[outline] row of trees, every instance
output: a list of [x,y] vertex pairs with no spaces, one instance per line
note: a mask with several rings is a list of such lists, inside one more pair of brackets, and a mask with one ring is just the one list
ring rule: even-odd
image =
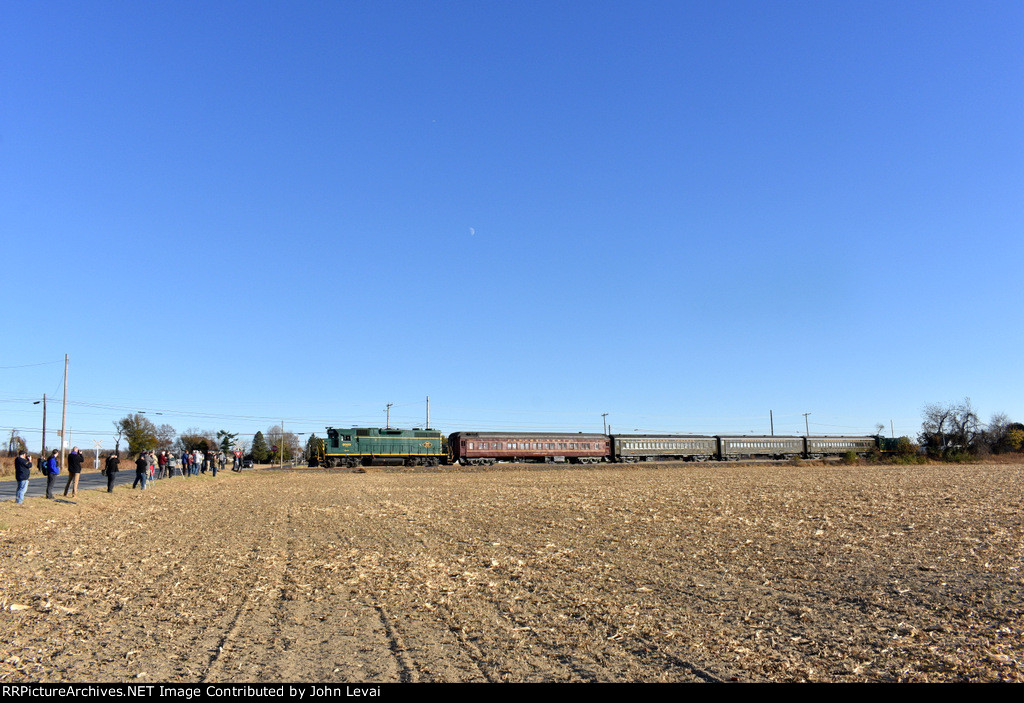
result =
[[921,445],[931,457],[949,460],[959,460],[981,456],[1021,451],[1024,446],[1024,424],[1011,421],[1005,413],[995,413],[987,425],[983,425],[969,398],[965,398],[962,402],[947,404],[929,404],[924,408],[922,430],[918,438]]
[[252,459],[257,463],[274,463],[284,461],[289,461],[303,454],[303,449],[298,436],[293,433],[283,431],[280,425],[275,425],[268,429],[265,436],[263,432],[257,432],[253,439],[251,454]]
[[[251,444],[244,440],[239,440],[239,434],[225,430],[211,431],[191,427],[180,434],[169,424],[157,425],[143,413],[133,413],[114,422],[117,452],[125,451],[132,456],[144,451],[166,451],[175,453],[198,450],[205,452],[218,450],[229,453],[237,449],[258,463],[269,463],[289,460],[307,454],[297,434],[283,431],[280,425],[274,425],[265,432],[257,432]],[[7,454],[13,456],[26,447],[25,439],[13,431],[7,441]],[[314,434],[307,442],[307,446],[315,446],[319,441]],[[0,446],[0,454],[4,454],[4,448]]]
[[178,435],[170,425],[156,425],[141,412],[123,417],[114,423],[119,450],[122,439],[127,442],[129,455],[151,450],[176,452],[183,451],[212,451],[219,450],[227,453],[240,448],[245,456],[250,456],[258,463],[287,461],[302,454],[303,448],[296,434],[283,431],[280,425],[271,426],[266,433],[257,432],[250,447],[246,442],[238,440],[238,434],[222,430],[214,432],[191,428]]
[[228,453],[237,448],[247,451],[246,443],[237,441],[238,433],[232,433],[225,430],[214,431],[204,431],[197,428],[189,428],[179,435],[171,425],[163,424],[158,426],[140,412],[124,417],[114,422],[118,450],[120,451],[122,441],[127,442],[129,455],[134,455],[140,452],[153,450],[174,452],[199,450],[204,452],[218,450]]

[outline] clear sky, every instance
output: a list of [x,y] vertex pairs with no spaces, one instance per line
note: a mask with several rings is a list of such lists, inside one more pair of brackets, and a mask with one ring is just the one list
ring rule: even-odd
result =
[[[767,433],[772,410],[777,434],[812,432],[872,434],[876,423],[916,436],[924,404],[971,399],[984,420],[997,411],[1024,421],[1022,302],[1024,242],[1024,2],[439,1],[39,2],[0,0],[0,205],[6,338],[0,358],[0,435],[16,428],[38,447],[41,394],[60,399],[64,354],[70,355],[68,421],[77,444],[113,446],[112,420],[140,409],[175,427],[253,433],[283,421],[289,431],[323,433],[324,426],[383,425],[388,402],[393,426],[421,426],[429,395],[432,425],[444,431],[505,428],[601,431],[603,412],[614,431]],[[58,402],[50,407],[48,428],[60,424]]]

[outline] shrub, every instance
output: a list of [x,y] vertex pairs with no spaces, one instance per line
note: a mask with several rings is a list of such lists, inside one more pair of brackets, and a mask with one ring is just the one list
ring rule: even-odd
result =
[[915,465],[928,463],[928,458],[923,455],[908,455],[904,456],[900,455],[891,456],[890,463],[898,465]]
[[896,440],[896,448],[895,452],[897,456],[903,457],[912,456],[917,456],[919,453],[919,447],[915,444],[906,436],[902,436]]

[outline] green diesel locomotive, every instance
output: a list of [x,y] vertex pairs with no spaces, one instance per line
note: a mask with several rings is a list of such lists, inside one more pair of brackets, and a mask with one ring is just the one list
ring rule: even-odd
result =
[[354,428],[344,429],[327,427],[327,439],[322,441],[322,456],[318,458],[320,465],[328,468],[384,465],[435,466],[448,461],[447,440],[441,432],[435,430],[411,429]]

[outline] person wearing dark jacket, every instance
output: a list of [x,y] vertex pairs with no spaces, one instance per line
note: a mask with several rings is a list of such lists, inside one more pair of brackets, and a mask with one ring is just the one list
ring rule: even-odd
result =
[[105,468],[105,472],[107,479],[107,488],[108,492],[113,492],[114,483],[116,475],[119,470],[119,461],[117,452],[115,451],[106,459]]
[[82,470],[83,460],[83,456],[76,445],[68,456],[68,478],[63,495],[67,497],[69,488],[72,492],[72,498],[76,497],[77,493],[79,478]]
[[22,504],[25,494],[27,490],[32,466],[31,460],[27,456],[26,450],[20,450],[15,462],[17,487],[16,492],[16,504]]
[[149,459],[146,452],[140,452],[136,461],[136,476],[132,487],[133,489],[141,483],[141,490],[145,490],[147,485],[147,479],[149,468]]
[[60,470],[58,459],[57,458],[58,452],[55,448],[46,462],[43,471],[47,478],[46,491],[46,499],[54,499],[53,488],[56,478]]

